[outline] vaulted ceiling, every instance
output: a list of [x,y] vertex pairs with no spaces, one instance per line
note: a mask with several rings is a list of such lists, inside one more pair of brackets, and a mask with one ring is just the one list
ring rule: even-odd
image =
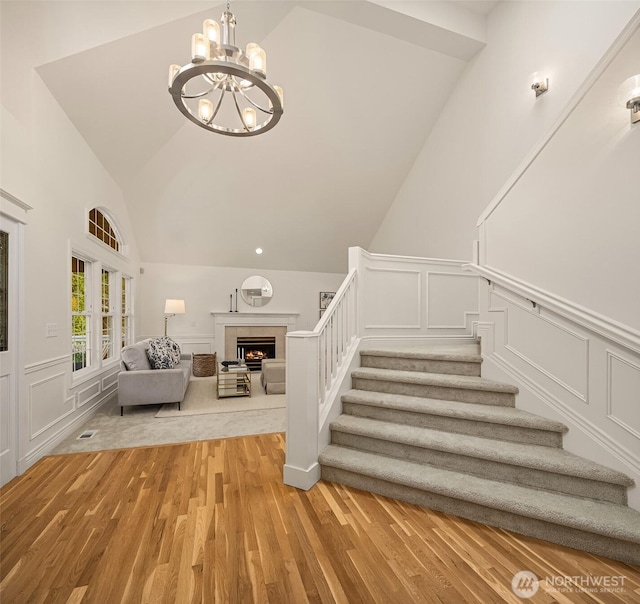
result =
[[[264,135],[240,139],[210,133],[189,122],[177,110],[167,90],[168,64],[190,62],[190,34],[200,30],[205,17],[218,19],[226,5],[213,3],[209,8],[194,13],[191,2],[160,24],[40,66],[37,71],[90,147],[120,187],[127,202],[141,261],[331,272],[345,272],[348,246],[368,246],[405,178],[465,65],[484,46],[484,19],[495,2],[270,1],[230,3],[237,20],[236,39],[240,47],[253,40],[267,51],[269,80],[285,88],[285,113],[278,126]],[[264,248],[262,256],[254,254],[257,246]]]

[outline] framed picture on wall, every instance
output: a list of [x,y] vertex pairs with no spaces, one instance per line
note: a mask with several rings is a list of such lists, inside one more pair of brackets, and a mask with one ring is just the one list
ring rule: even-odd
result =
[[322,318],[324,314],[326,309],[320,309],[319,312],[319,318]]
[[321,310],[327,309],[329,305],[335,295],[336,292],[320,292],[320,297],[319,306]]

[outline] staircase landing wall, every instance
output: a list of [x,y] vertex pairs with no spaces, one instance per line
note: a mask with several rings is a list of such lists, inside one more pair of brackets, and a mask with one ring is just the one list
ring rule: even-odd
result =
[[358,328],[360,337],[388,342],[395,339],[401,339],[405,342],[412,339],[421,340],[428,338],[467,338],[473,335],[474,323],[478,317],[478,304],[477,275],[465,268],[466,263],[458,260],[423,258],[369,253],[359,248],[350,248],[349,268],[356,268],[358,275]]

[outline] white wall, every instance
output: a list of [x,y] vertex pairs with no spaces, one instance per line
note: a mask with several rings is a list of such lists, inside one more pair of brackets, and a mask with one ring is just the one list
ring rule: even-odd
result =
[[[29,3],[2,3],[2,108],[0,187],[32,207],[28,213],[25,234],[24,298],[24,338],[21,343],[24,366],[20,368],[22,384],[19,405],[18,463],[22,471],[52,448],[89,414],[115,392],[117,361],[77,378],[71,372],[70,256],[73,249],[105,263],[112,269],[133,276],[137,273],[138,257],[127,209],[120,191],[58,105],[36,72],[37,66],[51,59],[63,45],[70,52],[77,22],[66,23],[55,16],[55,7]],[[128,246],[128,257],[113,253],[87,235],[87,210],[97,206],[106,208],[116,219]],[[47,336],[47,325],[55,326],[55,335]]]
[[564,422],[570,429],[563,443],[567,450],[627,473],[637,485],[629,491],[629,505],[640,510],[640,279],[636,261],[640,255],[640,197],[638,193],[638,161],[640,157],[640,124],[630,124],[630,112],[625,105],[632,87],[625,84],[634,75],[640,80],[640,12],[605,61],[611,61],[597,77],[586,82],[590,87],[560,125],[524,172],[513,175],[513,186],[484,212],[480,227],[480,272],[490,281],[481,286],[481,326],[484,376],[507,380],[520,386],[517,407]]
[[640,332],[640,274],[637,264],[640,253],[640,195],[638,185],[640,150],[640,124],[630,124],[630,112],[625,106],[629,90],[623,83],[635,75],[640,86],[640,31],[637,31],[607,68],[529,168],[482,225],[482,264],[510,275],[580,305]]
[[[639,2],[508,2],[500,2],[488,17],[487,45],[465,71],[369,247],[370,251],[447,258],[471,258],[473,240],[477,239],[476,219],[533,146],[551,126],[574,93],[638,8]],[[547,74],[550,79],[550,91],[536,100],[530,86],[533,72]]]
[[[164,329],[164,299],[185,299],[186,313],[169,318],[168,333],[178,341],[190,341],[192,352],[222,352],[225,343],[215,341],[213,312],[228,312],[230,302],[229,295],[233,295],[233,308],[235,311],[235,291],[247,277],[258,274],[267,278],[273,286],[273,297],[266,306],[258,308],[251,307],[243,301],[239,290],[237,308],[239,312],[290,313],[299,313],[296,330],[312,330],[319,319],[319,292],[324,291],[336,292],[344,279],[344,274],[235,268],[151,263],[142,263],[143,274],[138,279],[139,320],[137,324],[137,336],[141,338],[162,334]],[[200,347],[193,348],[199,341]]]
[[[640,71],[638,46],[634,42],[625,50],[630,64],[611,68],[597,83],[508,195],[477,231],[477,219],[532,150],[566,110],[571,99],[639,10],[640,2],[501,2],[489,16],[487,45],[461,79],[371,245],[373,250],[441,257],[471,257],[473,240],[480,239],[480,263],[488,280],[480,286],[481,315],[478,331],[482,338],[483,376],[515,383],[520,389],[517,407],[561,421],[570,427],[563,446],[569,451],[623,471],[640,484],[640,432],[638,398],[640,379],[640,282],[637,267],[640,216],[637,182],[640,130],[631,128],[624,100],[618,97],[623,79]],[[529,76],[535,71],[550,77],[550,91],[537,99],[530,89]],[[640,489],[630,489],[630,505],[640,510]]]

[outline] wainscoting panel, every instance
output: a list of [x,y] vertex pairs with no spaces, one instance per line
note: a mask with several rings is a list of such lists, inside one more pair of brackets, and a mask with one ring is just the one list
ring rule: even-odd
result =
[[640,440],[640,365],[611,351],[607,351],[607,410],[609,419],[616,423],[631,434]]
[[60,372],[29,384],[29,428],[31,438],[35,438],[53,424],[73,411],[73,398],[67,399],[66,392],[66,373]]
[[119,370],[112,373],[102,377],[101,382],[101,391],[103,392],[117,385],[118,381],[118,376]]
[[350,248],[350,270],[357,270],[358,304],[358,330],[363,338],[409,338],[440,340],[447,337],[454,341],[474,336],[478,313],[478,276],[468,270],[464,261],[441,259],[394,256],[370,253],[358,248]]
[[77,392],[77,402],[79,408],[96,398],[101,392],[101,385],[100,380],[98,380],[85,387]]
[[542,313],[538,307],[534,308],[530,304],[530,309],[522,305],[513,303],[507,296],[501,295],[499,291],[492,291],[492,304],[505,309],[506,323],[504,333],[504,343],[505,349],[560,386],[584,403],[588,403],[588,381],[589,339],[558,319],[554,319]]
[[173,338],[179,345],[183,353],[190,354],[210,354],[215,351],[215,339],[213,334],[192,335],[184,334],[186,335],[173,336]]
[[99,407],[117,394],[117,377],[120,366],[115,362],[110,362],[103,370],[75,380],[71,369],[70,354],[44,360],[25,366],[24,371],[26,380],[25,401],[26,412],[19,428],[19,454],[18,463],[19,473],[23,472],[44,455],[49,454],[53,448],[80,427]]
[[428,271],[427,276],[427,329],[462,329],[467,328],[467,317],[470,310],[477,309],[478,305],[478,293],[477,276],[469,273],[437,272]]
[[[506,281],[492,282],[485,277],[480,286],[480,321],[477,332],[482,336],[483,376],[512,383],[521,389],[516,401],[518,408],[563,422],[570,428],[564,439],[564,446],[568,451],[625,472],[640,486],[640,351],[623,343],[633,340],[633,333],[621,333],[614,338],[592,326],[596,323],[583,320],[583,313],[579,308],[573,315],[567,303],[561,313],[531,301],[535,292],[528,293],[521,282],[510,288]],[[629,491],[629,504],[640,511],[640,487]]]
[[2,376],[0,379],[0,454],[4,453],[11,445],[11,441],[9,431],[14,425],[14,421],[11,416],[10,385],[9,376]]
[[420,329],[421,325],[420,315],[421,307],[421,273],[417,270],[411,270],[367,267],[366,271],[364,295],[367,301],[365,319],[365,329]]

